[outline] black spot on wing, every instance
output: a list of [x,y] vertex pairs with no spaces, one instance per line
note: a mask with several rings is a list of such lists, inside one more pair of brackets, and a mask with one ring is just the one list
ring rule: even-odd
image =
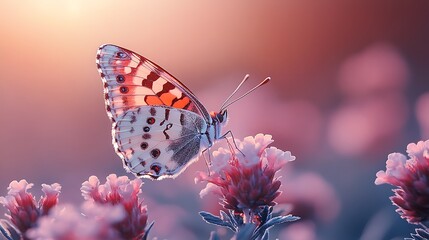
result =
[[156,114],[156,109],[152,107],[152,109],[151,107],[149,111],[151,115],[151,116],[155,116]]
[[150,153],[152,157],[156,159],[157,158],[160,156],[161,152],[159,149],[156,148],[152,150],[151,151]]
[[170,109],[166,108],[165,109],[165,115],[164,119],[160,124],[161,127],[165,122],[166,121],[168,121],[170,113]]
[[124,83],[125,81],[125,77],[122,75],[117,75],[116,77],[116,81],[119,83]]
[[163,131],[164,134],[166,139],[170,139],[170,137],[167,132],[167,130],[168,130],[173,126],[170,122],[169,124],[167,124],[165,129]]
[[155,118],[151,117],[150,117],[148,118],[147,119],[147,123],[151,125],[155,123]]
[[140,145],[140,146],[142,150],[146,150],[148,147],[148,143],[146,142],[142,142]]
[[121,88],[119,89],[121,93],[126,94],[124,93],[128,93],[129,90],[128,87],[122,86],[123,87],[119,87]]
[[185,116],[182,112],[180,116],[180,123],[182,126],[185,125]]

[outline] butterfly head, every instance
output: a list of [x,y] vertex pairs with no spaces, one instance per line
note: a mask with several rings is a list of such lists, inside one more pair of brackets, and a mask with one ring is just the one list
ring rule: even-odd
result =
[[228,119],[227,116],[227,110],[225,109],[218,112],[213,112],[215,111],[210,112],[211,120],[212,118],[211,129],[212,129],[210,135],[214,137],[214,139],[220,139],[221,137],[221,131],[222,127],[226,125]]
[[210,115],[214,123],[217,125],[223,126],[226,125],[228,119],[227,116],[227,111],[226,109],[219,112],[210,112]]

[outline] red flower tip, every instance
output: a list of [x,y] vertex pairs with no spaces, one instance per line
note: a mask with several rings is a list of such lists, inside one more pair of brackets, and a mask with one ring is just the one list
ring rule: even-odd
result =
[[388,184],[397,187],[394,191],[395,195],[390,198],[393,204],[398,207],[397,212],[410,223],[417,224],[429,220],[429,150],[429,140],[425,141],[426,142],[420,141],[416,144],[412,143],[408,144],[407,151],[409,159],[404,155],[400,153],[393,153],[388,155],[388,159],[386,162],[386,171],[381,171],[377,172],[376,177],[375,184]]
[[10,183],[8,189],[8,195],[4,197],[0,197],[0,203],[8,209],[10,214],[7,216],[11,222],[21,233],[25,234],[27,230],[35,226],[40,216],[44,215],[54,206],[58,203],[58,198],[61,187],[57,182],[51,185],[42,184],[42,190],[45,194],[45,196],[41,198],[38,204],[32,194],[27,191],[32,188],[34,184],[30,183],[23,179],[18,182],[15,180]]
[[143,183],[139,178],[132,180],[125,176],[118,177],[114,174],[110,174],[106,179],[106,183],[101,185],[98,178],[92,175],[87,182],[86,180],[82,185],[81,190],[83,197],[87,200],[93,201],[97,203],[113,205],[121,205],[124,209],[127,216],[120,222],[116,224],[116,228],[123,238],[128,239],[136,239],[144,235],[144,231],[147,223],[147,206],[142,205],[142,201],[139,197]]
[[236,154],[229,149],[221,148],[213,152],[212,164],[210,167],[210,175],[203,173],[199,173],[195,180],[197,182],[206,181],[208,186],[199,193],[201,197],[210,192],[215,194],[221,197],[221,204],[227,209],[233,210],[237,213],[256,212],[263,206],[272,206],[276,204],[274,201],[280,194],[279,188],[282,184],[274,175],[288,162],[296,159],[289,151],[283,151],[273,147],[267,148],[269,144],[273,142],[270,135],[259,134],[254,137],[246,137],[243,141],[235,140],[241,153]]

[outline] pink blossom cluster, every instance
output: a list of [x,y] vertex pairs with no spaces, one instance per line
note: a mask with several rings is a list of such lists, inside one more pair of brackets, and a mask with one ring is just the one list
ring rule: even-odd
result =
[[123,238],[128,239],[141,238],[145,234],[144,230],[147,223],[147,208],[138,197],[141,192],[142,180],[137,178],[132,180],[125,176],[118,177],[114,174],[110,174],[107,178],[106,184],[101,184],[98,178],[92,175],[87,182],[86,180],[82,185],[81,189],[83,197],[87,200],[102,204],[119,205],[123,207],[126,216],[122,221],[118,222],[115,226]]
[[279,190],[281,183],[276,174],[287,162],[295,160],[289,151],[283,151],[274,147],[268,147],[273,141],[271,135],[258,134],[254,137],[247,137],[242,141],[234,139],[238,149],[237,153],[231,143],[229,148],[220,148],[214,152],[209,174],[200,172],[195,182],[207,182],[206,188],[200,192],[201,198],[208,193],[212,193],[218,195],[224,208],[232,210],[238,214],[243,214],[245,221],[257,221],[256,217],[259,211],[265,206],[273,206],[277,203],[273,200],[281,194]]
[[42,190],[45,195],[37,202],[35,198],[28,190],[32,188],[34,184],[29,183],[25,180],[18,181],[14,180],[9,184],[8,191],[8,195],[4,197],[0,197],[0,203],[8,209],[10,214],[6,215],[16,229],[23,233],[24,233],[29,229],[35,226],[38,219],[42,216],[48,214],[49,210],[58,203],[58,196],[62,187],[57,183],[50,185],[42,184]]
[[398,207],[397,212],[410,223],[417,224],[429,221],[429,140],[426,141],[420,141],[416,144],[411,142],[407,147],[408,157],[400,153],[393,153],[388,155],[388,159],[386,162],[386,171],[381,171],[377,172],[376,177],[375,184],[389,184],[396,187],[393,191],[395,195],[390,197],[392,203]]
[[[127,177],[109,174],[103,184],[96,176],[92,176],[82,184],[81,193],[85,201],[79,208],[70,204],[58,204],[61,187],[58,183],[50,185],[42,184],[42,191],[46,194],[37,202],[29,190],[34,185],[24,180],[10,182],[8,196],[0,197],[0,201],[9,211],[7,227],[1,219],[0,226],[1,233],[9,239],[32,239],[36,240],[53,239],[60,240],[77,239],[92,240],[105,239],[109,240],[118,239],[146,239],[151,226],[147,227],[148,214],[147,209],[140,197],[143,181],[138,178],[131,180]],[[273,208],[276,204],[275,199],[282,193],[279,189],[281,185],[280,179],[276,174],[287,163],[296,159],[290,152],[281,150],[274,147],[268,147],[273,141],[270,135],[258,134],[254,137],[247,137],[242,140],[229,141],[228,148],[221,147],[214,151],[212,157],[212,164],[209,169],[209,173],[199,173],[196,181],[206,182],[208,186],[199,193],[201,197],[210,192],[216,194],[220,197],[221,205],[230,212],[219,217],[203,212],[199,212],[206,222],[227,227],[246,239],[258,239],[268,236],[268,229],[275,225],[299,219],[291,215],[283,216],[273,216]],[[12,237],[14,232],[20,237]]]
[[147,220],[147,208],[143,205],[140,196],[142,183],[140,179],[131,180],[124,176],[118,177],[113,173],[106,178],[106,183],[101,184],[97,177],[92,176],[82,184],[81,192],[86,201],[78,208],[69,204],[57,204],[61,186],[57,183],[50,185],[42,184],[42,190],[45,194],[38,203],[28,190],[34,185],[24,180],[10,182],[8,195],[0,198],[0,203],[9,210],[8,220],[10,221],[8,229],[2,229],[11,233],[15,231],[24,239],[58,239],[62,240],[75,239],[95,240],[102,239],[141,239],[145,236]]

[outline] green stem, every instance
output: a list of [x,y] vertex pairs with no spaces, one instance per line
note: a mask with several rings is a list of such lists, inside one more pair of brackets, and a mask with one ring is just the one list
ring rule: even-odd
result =
[[243,218],[243,222],[244,224],[251,223],[252,221],[251,210],[249,209],[244,209],[243,211],[244,215]]

